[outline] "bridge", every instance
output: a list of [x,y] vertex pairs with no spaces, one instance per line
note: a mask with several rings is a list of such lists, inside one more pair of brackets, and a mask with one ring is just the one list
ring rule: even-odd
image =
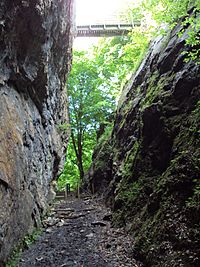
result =
[[115,24],[105,24],[87,25],[78,25],[76,28],[76,37],[109,37],[116,36],[127,35],[134,27],[139,26],[140,26],[140,23],[138,21],[137,23],[131,24],[123,24],[119,23]]
[[[94,0],[79,0],[79,3],[82,3],[82,10],[79,11],[81,16],[84,7],[83,3],[87,4],[87,1],[91,6],[93,4],[93,8],[88,5],[86,10],[90,10],[90,13],[87,13],[83,20],[81,21],[77,18],[77,23],[74,34],[75,37],[107,37],[114,36],[127,35],[132,29],[141,25],[141,22],[132,18],[131,12],[120,9],[121,5],[119,5],[120,1],[125,4],[129,0],[121,0],[116,1],[112,0],[113,6],[110,6],[110,12],[107,12],[108,6],[108,0],[103,0],[96,2],[96,6]],[[103,6],[104,8],[103,14],[101,10]],[[79,19],[79,14],[77,16]],[[98,7],[97,5],[98,2]],[[118,2],[118,6],[117,5]]]

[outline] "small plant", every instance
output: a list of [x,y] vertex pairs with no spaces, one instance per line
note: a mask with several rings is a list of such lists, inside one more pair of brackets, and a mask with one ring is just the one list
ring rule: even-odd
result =
[[26,235],[22,241],[14,250],[8,261],[5,266],[6,267],[16,267],[20,260],[21,256],[23,250],[27,248],[36,241],[38,237],[42,232],[42,230],[37,228],[33,230],[33,231],[30,235]]
[[36,228],[30,235],[26,235],[23,241],[23,247],[27,248],[36,241],[38,237],[42,232],[42,231],[43,230],[39,229]]
[[22,252],[22,248],[18,247],[19,248],[16,248],[10,258],[5,266],[6,267],[16,267],[21,257]]

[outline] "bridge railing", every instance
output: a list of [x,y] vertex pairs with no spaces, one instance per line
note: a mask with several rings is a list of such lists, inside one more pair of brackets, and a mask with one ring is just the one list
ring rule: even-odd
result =
[[77,25],[76,28],[76,37],[95,37],[110,36],[125,35],[129,32],[135,27],[141,26],[141,22],[140,21],[136,21],[129,23],[122,21],[116,21],[110,20],[108,24],[108,20],[104,23],[85,25]]

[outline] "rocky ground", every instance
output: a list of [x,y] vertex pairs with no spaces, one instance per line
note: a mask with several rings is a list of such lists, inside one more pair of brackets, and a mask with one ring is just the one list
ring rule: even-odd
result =
[[42,266],[49,267],[119,267],[142,267],[142,264],[137,262],[131,256],[133,245],[133,240],[128,235],[125,230],[121,229],[112,228],[110,221],[111,214],[109,210],[104,207],[99,199],[94,199],[86,197],[80,200],[73,198],[68,198],[68,200],[56,204],[52,209],[50,216],[45,221],[44,219],[45,230],[35,243],[30,246],[22,255],[22,257],[18,267],[28,267],[33,266],[38,267]]

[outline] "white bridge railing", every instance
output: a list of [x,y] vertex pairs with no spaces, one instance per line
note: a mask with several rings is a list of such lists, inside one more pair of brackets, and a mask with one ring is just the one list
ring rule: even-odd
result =
[[75,36],[78,37],[92,37],[115,36],[126,35],[135,27],[137,27],[141,25],[142,24],[138,21],[130,23],[106,23],[102,24],[86,25],[80,25],[76,26],[76,31]]

